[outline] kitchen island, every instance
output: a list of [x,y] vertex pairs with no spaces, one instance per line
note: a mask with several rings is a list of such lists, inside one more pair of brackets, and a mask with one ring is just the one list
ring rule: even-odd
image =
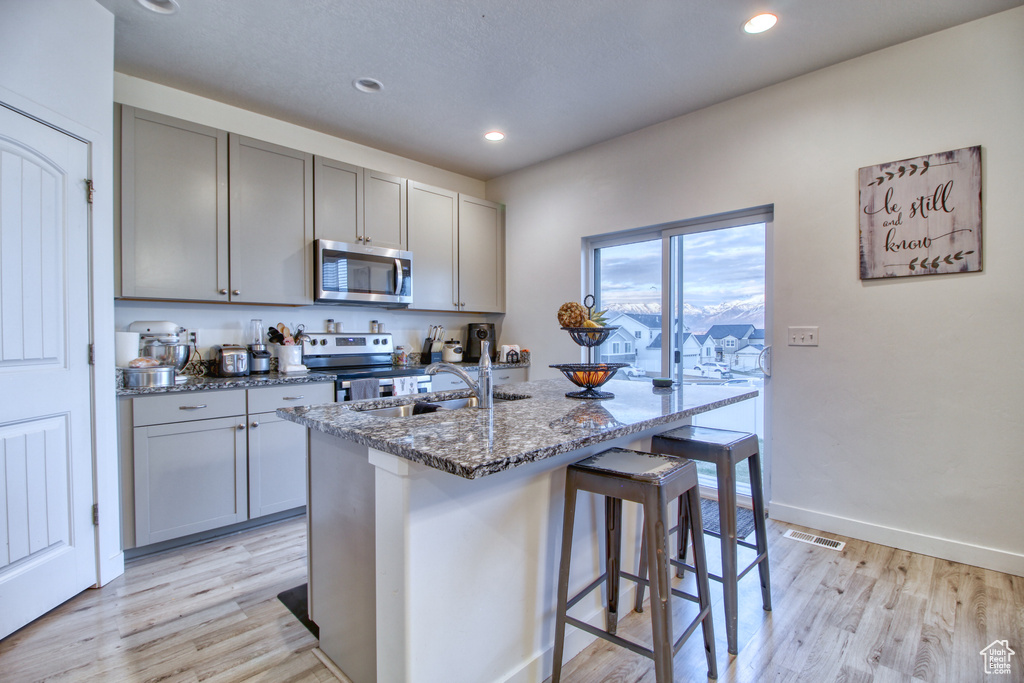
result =
[[[757,396],[756,389],[687,385],[657,390],[646,382],[613,381],[605,385],[617,398],[597,401],[573,400],[563,395],[574,387],[566,380],[546,380],[497,386],[493,410],[467,408],[403,417],[383,417],[372,409],[428,398],[435,401],[467,396],[469,391],[441,392],[424,396],[280,409],[277,415],[310,428],[309,502],[308,506],[310,616],[320,627],[320,649],[356,683],[427,682],[541,681],[550,674],[565,466],[609,447],[649,448],[650,435],[689,423],[691,416]],[[597,531],[603,520],[598,498],[582,494],[577,509],[571,589],[582,587],[598,575],[602,554]],[[624,566],[635,565],[640,521],[631,506],[624,506]],[[599,592],[592,601],[579,603],[574,612],[587,620],[603,618]],[[566,643],[567,660],[593,639],[583,632],[569,632]]]

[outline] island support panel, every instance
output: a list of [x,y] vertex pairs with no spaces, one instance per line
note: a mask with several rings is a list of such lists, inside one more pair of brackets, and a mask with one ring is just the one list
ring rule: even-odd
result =
[[[320,648],[356,683],[400,683],[508,681],[538,683],[550,676],[566,465],[613,446],[649,450],[650,434],[627,436],[472,481],[313,430],[311,436],[310,501],[309,505],[311,613],[321,630]],[[600,573],[604,555],[603,502],[598,495],[580,495],[577,508],[570,591],[582,589]],[[639,516],[637,506],[624,506],[623,568],[635,572],[639,548]],[[580,617],[603,628],[604,612],[600,590],[573,610]],[[576,629],[566,635],[566,661],[595,639]],[[628,581],[621,585],[620,602],[629,605],[635,585]]]

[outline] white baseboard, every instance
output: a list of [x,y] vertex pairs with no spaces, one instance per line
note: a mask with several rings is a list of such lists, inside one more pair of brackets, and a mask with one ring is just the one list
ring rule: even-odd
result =
[[874,524],[783,504],[772,501],[769,505],[769,515],[773,519],[807,527],[827,533],[832,533],[943,559],[1024,577],[1024,555],[1006,551]]

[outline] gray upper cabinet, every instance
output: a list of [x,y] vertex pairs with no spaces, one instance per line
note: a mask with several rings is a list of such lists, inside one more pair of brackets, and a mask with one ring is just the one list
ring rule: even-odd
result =
[[406,249],[408,244],[407,233],[407,212],[406,195],[407,181],[403,178],[365,169],[363,173],[364,184],[363,191],[364,200],[363,209],[363,231],[357,240],[367,245],[400,249]]
[[228,136],[224,131],[125,106],[122,110],[121,143],[121,297],[196,300],[228,300],[229,275],[228,250]]
[[350,243],[361,242],[363,221],[363,168],[319,156],[314,159],[314,230],[315,238]]
[[466,196],[459,195],[459,294],[460,310],[478,312],[505,312],[505,274],[503,209],[500,204]]
[[458,196],[456,192],[409,181],[408,186],[409,238],[409,249],[414,254],[414,283],[412,308],[431,310],[459,310],[457,261],[458,257]]
[[414,256],[414,291],[412,308],[428,310],[451,310],[471,312],[504,312],[504,233],[502,208],[499,204],[458,194],[444,189],[409,181],[409,244]]
[[232,302],[299,305],[312,303],[312,287],[313,187],[313,156],[309,154],[231,133],[229,137],[230,157],[230,285]]

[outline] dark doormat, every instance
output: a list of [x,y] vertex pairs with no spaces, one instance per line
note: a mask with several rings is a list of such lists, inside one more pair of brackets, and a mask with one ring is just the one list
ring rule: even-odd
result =
[[307,598],[308,592],[308,584],[303,584],[294,588],[279,593],[277,597],[287,608],[315,637],[319,639],[319,628],[317,624],[309,619]]
[[[720,533],[719,507],[717,501],[701,498],[701,507],[703,526],[706,532]],[[753,511],[743,507],[737,507],[737,538],[744,539],[752,533],[755,527],[755,520]]]

